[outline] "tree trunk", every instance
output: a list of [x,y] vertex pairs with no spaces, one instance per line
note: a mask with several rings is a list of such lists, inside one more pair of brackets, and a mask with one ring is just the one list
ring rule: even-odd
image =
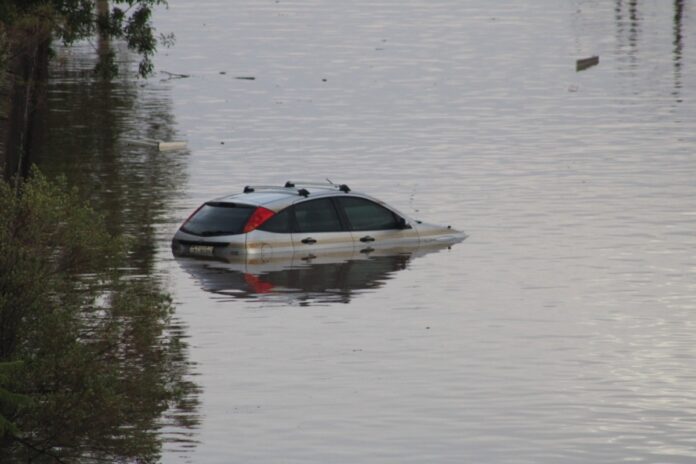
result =
[[[110,54],[111,50],[111,43],[109,34],[106,33],[100,29],[97,35],[97,50],[99,58],[102,63],[106,62],[107,58]],[[109,12],[109,4],[108,0],[96,0],[96,13],[98,17],[108,16]]]
[[10,55],[5,73],[4,92],[0,91],[0,96],[5,118],[0,124],[0,161],[4,166],[4,177],[8,180],[17,175],[24,177],[28,174],[32,162],[33,142],[35,126],[35,116],[38,109],[45,104],[45,86],[47,79],[50,38],[43,34],[30,34],[23,30],[11,43]]

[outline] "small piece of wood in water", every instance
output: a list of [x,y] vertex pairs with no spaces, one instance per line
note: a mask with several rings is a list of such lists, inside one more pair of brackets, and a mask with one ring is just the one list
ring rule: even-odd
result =
[[168,151],[184,149],[187,147],[187,143],[184,141],[176,141],[166,142],[158,140],[148,139],[125,139],[124,141],[129,144],[134,145],[138,145],[151,147],[156,148],[160,151]]
[[187,145],[185,141],[178,141],[166,142],[160,141],[158,144],[159,151],[165,151],[185,149]]
[[191,77],[191,75],[189,74],[184,74],[174,73],[163,70],[159,72],[168,76],[167,80],[172,79],[182,79]]
[[593,66],[597,65],[599,62],[599,56],[593,56],[588,58],[578,59],[576,62],[576,72],[578,72],[586,69]]

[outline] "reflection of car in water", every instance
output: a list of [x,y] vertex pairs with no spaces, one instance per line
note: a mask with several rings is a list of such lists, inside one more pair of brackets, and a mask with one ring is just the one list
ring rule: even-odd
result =
[[198,281],[204,290],[235,299],[257,298],[263,301],[289,303],[304,305],[326,302],[348,302],[355,293],[379,288],[397,272],[407,268],[409,262],[416,257],[448,248],[453,243],[440,243],[427,246],[391,248],[362,252],[344,251],[340,252],[307,254],[303,256],[298,254],[270,259],[230,256],[226,261],[177,257],[177,263]]

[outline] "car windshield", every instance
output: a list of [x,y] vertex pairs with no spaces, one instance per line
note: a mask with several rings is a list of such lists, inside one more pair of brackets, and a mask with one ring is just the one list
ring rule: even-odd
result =
[[202,236],[233,235],[242,233],[244,227],[255,208],[251,206],[227,203],[208,202],[201,207],[181,228],[182,231],[192,234]]

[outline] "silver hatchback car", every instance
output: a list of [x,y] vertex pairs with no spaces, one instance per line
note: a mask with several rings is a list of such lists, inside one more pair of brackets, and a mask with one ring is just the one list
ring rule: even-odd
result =
[[345,184],[289,182],[282,186],[246,186],[242,193],[226,196],[204,203],[183,223],[173,238],[172,249],[176,256],[201,256],[225,258],[232,256],[256,256],[262,259],[293,254],[311,255],[313,251],[319,252],[329,249],[356,249],[366,253],[382,247],[411,246],[436,242],[443,243],[455,243],[464,239],[466,235],[447,226],[428,224],[413,219],[380,201],[365,194],[354,192]]

